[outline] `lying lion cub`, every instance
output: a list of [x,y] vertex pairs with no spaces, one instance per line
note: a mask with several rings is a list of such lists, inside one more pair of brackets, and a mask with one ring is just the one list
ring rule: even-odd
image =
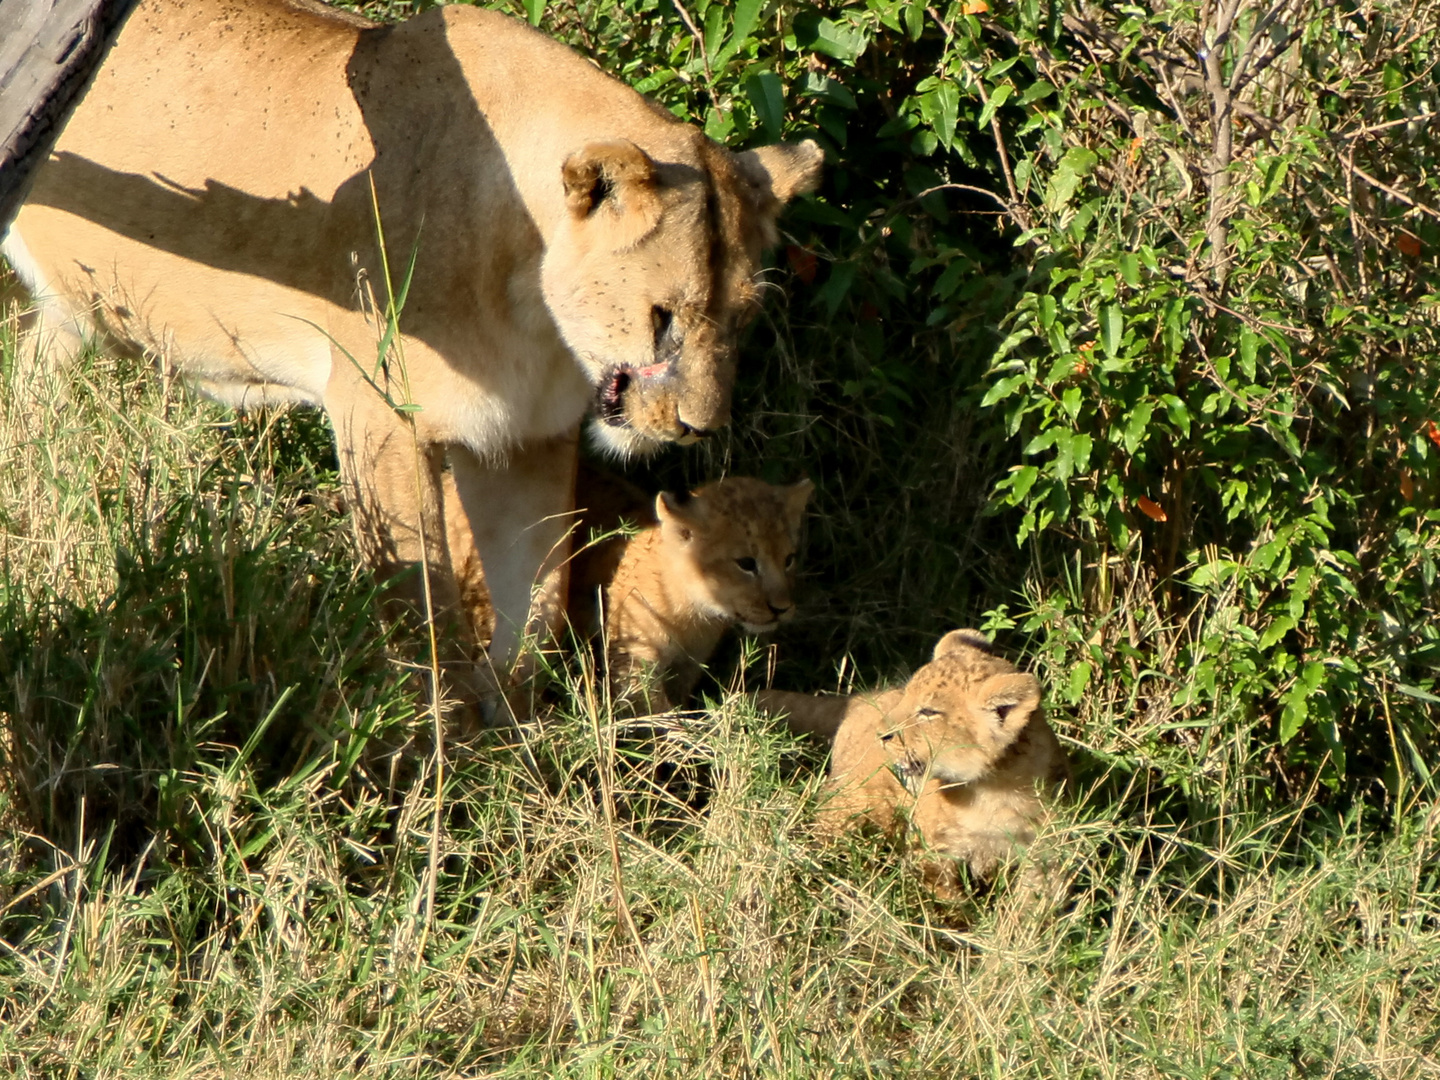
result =
[[756,634],[772,630],[792,612],[793,567],[802,517],[813,486],[807,479],[788,486],[774,486],[753,478],[733,477],[707,484],[691,494],[661,493],[654,502],[656,521],[629,540],[605,595],[608,673],[613,693],[653,712],[663,712],[688,697],[726,627],[735,623]]
[[[1054,789],[1069,774],[1065,754],[1041,713],[1039,681],[994,653],[991,642],[976,630],[955,630],[942,637],[930,661],[902,688],[849,697],[822,697],[763,690],[757,700],[766,711],[787,713],[793,730],[835,735],[827,800],[818,817],[821,827],[832,834],[861,821],[892,830],[907,816],[930,850],[966,862],[977,877],[991,878],[1002,861],[1033,839],[1046,808],[1041,794]],[[941,891],[953,887],[955,867],[948,861],[926,863],[926,878]]]

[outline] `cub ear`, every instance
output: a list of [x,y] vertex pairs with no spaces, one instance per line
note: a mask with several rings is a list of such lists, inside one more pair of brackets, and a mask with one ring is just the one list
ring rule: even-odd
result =
[[782,489],[786,509],[792,521],[797,525],[802,517],[804,510],[814,489],[814,485],[809,479],[805,478],[792,485]]
[[1027,724],[1040,705],[1041,689],[1038,680],[1029,673],[1009,673],[993,676],[981,684],[978,695],[982,717],[993,732],[1004,732],[1004,741],[1007,745]]
[[655,514],[663,530],[673,530],[683,542],[692,539],[693,500],[689,492],[673,493],[663,491],[656,496],[655,505]]
[[766,146],[743,152],[737,155],[741,169],[752,182],[763,189],[775,202],[774,211],[797,195],[814,192],[821,180],[824,157],[822,149],[813,139],[797,143],[785,143]]
[[995,651],[993,644],[985,635],[975,629],[960,629],[949,632],[937,643],[932,658],[936,660],[948,655],[960,653],[966,650],[978,650],[984,653],[993,655]]
[[615,234],[612,241],[617,247],[635,243],[658,224],[661,207],[656,191],[656,166],[652,159],[635,144],[626,140],[590,142],[566,158],[561,171],[567,206],[576,221],[594,218],[600,211],[608,209]]

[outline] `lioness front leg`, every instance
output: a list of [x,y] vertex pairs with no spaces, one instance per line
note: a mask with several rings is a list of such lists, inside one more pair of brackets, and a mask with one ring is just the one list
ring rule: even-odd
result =
[[392,581],[385,600],[386,620],[433,617],[437,632],[438,657],[443,675],[442,695],[472,707],[493,696],[497,686],[483,663],[477,665],[478,651],[464,619],[446,542],[441,485],[444,445],[426,441],[410,420],[392,407],[377,390],[360,379],[348,357],[337,356],[324,403],[335,434],[340,466],[360,553],[381,578]]
[[523,635],[528,631],[557,632],[563,612],[574,505],[574,487],[579,429],[562,436],[530,443],[513,450],[502,463],[486,464],[464,447],[450,447],[451,482],[445,485],[447,524],[452,560],[462,570],[478,556],[491,611],[469,613],[478,630],[493,626],[489,652],[495,670],[523,678],[523,672],[513,671]]

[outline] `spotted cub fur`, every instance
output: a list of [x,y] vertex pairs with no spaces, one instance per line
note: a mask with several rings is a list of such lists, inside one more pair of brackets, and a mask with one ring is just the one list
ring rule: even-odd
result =
[[793,729],[835,735],[827,797],[818,818],[822,829],[833,834],[864,821],[892,831],[908,818],[930,851],[950,858],[925,862],[925,877],[941,891],[954,887],[955,859],[966,863],[977,877],[992,877],[1002,862],[1033,839],[1045,812],[1045,799],[1069,774],[1065,754],[1042,714],[1040,683],[995,653],[989,640],[975,630],[957,630],[944,635],[928,662],[904,686],[870,695],[820,698],[774,691],[762,691],[758,703],[767,711],[788,713]]
[[753,478],[731,477],[707,484],[691,494],[661,493],[654,502],[656,522],[630,539],[605,595],[608,670],[613,693],[652,713],[663,711],[687,698],[726,628],[735,623],[756,634],[771,631],[792,613],[795,557],[802,517],[813,487],[808,479],[789,486],[774,486]]

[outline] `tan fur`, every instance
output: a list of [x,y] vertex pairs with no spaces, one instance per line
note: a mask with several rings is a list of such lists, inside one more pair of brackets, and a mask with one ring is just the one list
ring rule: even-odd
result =
[[[524,625],[533,582],[562,565],[579,419],[595,403],[601,438],[622,453],[640,452],[722,426],[728,418],[736,330],[755,308],[754,274],[782,203],[816,185],[821,154],[813,143],[730,153],[522,22],[466,5],[432,9],[396,27],[377,27],[318,5],[269,0],[142,0],[71,119],[5,241],[4,253],[40,300],[50,326],[75,332],[91,321],[121,343],[159,356],[208,394],[237,406],[296,401],[324,407],[332,422],[363,555],[387,576],[428,560],[433,600],[443,613],[459,605],[452,561],[483,560],[502,617],[491,656],[504,663]],[[413,253],[415,268],[394,349],[377,362],[388,285],[377,239],[372,183],[397,293]]]
[[661,712],[686,698],[726,628],[737,623],[752,632],[770,632],[792,613],[793,561],[804,509],[813,487],[808,480],[782,488],[751,478],[732,477],[703,486],[685,500],[663,493],[655,500],[656,523],[629,540],[606,595],[607,665],[614,694],[644,704],[648,712]]
[[816,698],[774,691],[761,692],[758,703],[769,712],[788,712],[795,729],[823,733],[833,723],[835,733],[827,796],[818,820],[824,830],[833,833],[867,822],[892,831],[908,819],[931,852],[949,858],[925,862],[926,877],[942,892],[954,886],[954,859],[964,861],[978,877],[992,877],[1001,862],[1032,840],[1045,813],[1045,798],[1069,773],[1065,755],[1042,713],[1039,681],[994,653],[988,640],[975,630],[959,630],[942,637],[931,659],[904,687],[853,697]]

